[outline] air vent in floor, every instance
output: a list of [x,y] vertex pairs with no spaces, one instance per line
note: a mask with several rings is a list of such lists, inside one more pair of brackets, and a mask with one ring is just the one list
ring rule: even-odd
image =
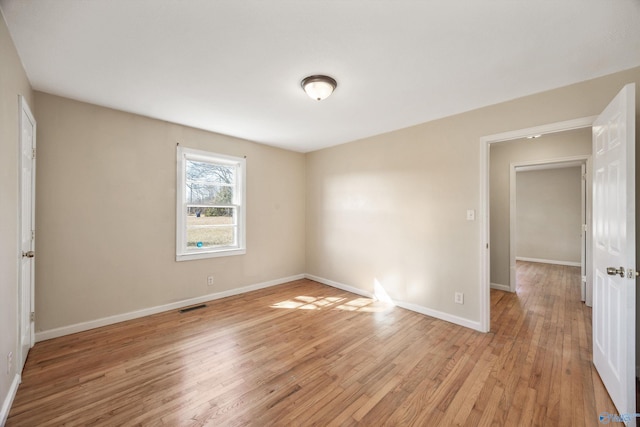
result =
[[194,306],[186,308],[180,310],[180,313],[184,313],[199,309],[205,308],[206,306],[205,304],[201,304],[201,305]]

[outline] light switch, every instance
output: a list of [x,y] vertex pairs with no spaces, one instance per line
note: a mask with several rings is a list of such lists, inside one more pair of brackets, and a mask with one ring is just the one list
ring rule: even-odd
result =
[[471,209],[470,208],[467,212],[466,219],[469,221],[474,221],[475,219],[475,210]]

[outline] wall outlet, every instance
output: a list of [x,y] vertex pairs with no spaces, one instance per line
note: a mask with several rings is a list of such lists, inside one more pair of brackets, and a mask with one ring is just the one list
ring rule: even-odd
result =
[[11,372],[13,367],[13,353],[11,352],[10,351],[7,355],[7,375],[10,375]]
[[209,286],[213,286],[214,284],[214,277],[212,276],[208,276],[207,279],[207,285]]
[[475,219],[475,210],[473,209],[468,209],[466,215],[466,219],[469,221],[474,221]]
[[464,294],[460,292],[455,292],[454,301],[455,303],[460,304],[464,304]]

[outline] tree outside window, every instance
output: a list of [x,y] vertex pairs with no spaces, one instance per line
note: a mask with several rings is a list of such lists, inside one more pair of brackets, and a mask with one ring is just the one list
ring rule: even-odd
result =
[[233,158],[217,154],[184,148],[178,148],[178,155],[178,200],[178,215],[179,223],[177,236],[178,248],[178,258],[196,254],[208,254],[212,256],[229,255],[241,250],[244,254],[244,190],[243,186],[245,161],[240,158]]

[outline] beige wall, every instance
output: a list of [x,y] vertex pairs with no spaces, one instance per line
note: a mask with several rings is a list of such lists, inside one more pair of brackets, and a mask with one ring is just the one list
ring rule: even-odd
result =
[[[37,313],[36,331],[42,331],[142,309],[305,273],[305,155],[233,138],[36,92],[36,112],[38,120],[37,229],[36,297]],[[175,262],[176,145],[247,157],[247,255],[181,262]],[[207,287],[207,275],[214,275],[215,286]]]
[[531,161],[545,160],[591,154],[591,132],[590,128],[549,134],[537,139],[522,139],[492,144],[490,148],[490,238],[491,243],[490,256],[491,283],[509,287],[510,265],[510,203],[509,176],[511,163],[519,163]]
[[517,172],[516,177],[516,256],[520,257],[571,263],[581,263],[582,233],[582,172],[580,167],[563,168]]
[[[304,155],[39,93],[32,103],[30,87],[3,22],[0,26],[0,185],[2,190],[0,259],[2,275],[0,286],[0,360],[16,349],[17,271],[17,93],[26,94],[38,119],[38,159],[36,309],[38,313],[37,330],[46,330],[306,272],[371,292],[376,279],[393,298],[478,323],[480,316],[480,221],[466,221],[466,210],[480,207],[479,140],[482,136],[597,114],[627,81],[640,83],[640,68],[508,102]],[[175,143],[235,155],[248,155],[248,254],[244,256],[175,263]],[[0,374],[0,398],[7,394],[9,377]],[[465,292],[465,305],[453,304],[454,291]],[[206,287],[206,275],[215,275],[215,287]]]
[[[18,216],[19,198],[18,187],[19,101],[19,95],[24,95],[29,105],[33,107],[32,91],[29,83],[5,24],[4,18],[0,13],[0,408],[7,398],[11,384],[17,373],[15,368],[18,349],[18,235]],[[14,358],[13,368],[7,373],[6,361],[8,352],[13,352]]]
[[[466,210],[480,207],[480,139],[482,136],[599,114],[626,82],[640,82],[640,67],[621,73],[531,96],[308,154],[307,163],[307,271],[311,274],[371,292],[377,279],[391,297],[421,307],[457,316],[472,322],[480,322],[480,221],[466,221]],[[454,304],[454,291],[465,293],[465,305]]]

